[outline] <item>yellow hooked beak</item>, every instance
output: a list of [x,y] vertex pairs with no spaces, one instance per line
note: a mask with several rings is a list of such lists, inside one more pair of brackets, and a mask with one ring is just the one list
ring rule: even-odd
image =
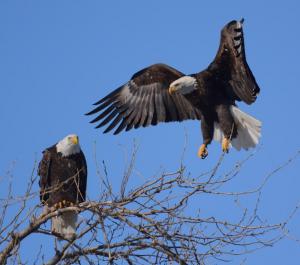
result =
[[172,93],[176,92],[176,88],[174,86],[170,86],[168,90],[169,92],[169,94],[174,94]]
[[73,136],[71,139],[72,143],[76,145],[77,144],[79,143],[79,139],[78,136]]

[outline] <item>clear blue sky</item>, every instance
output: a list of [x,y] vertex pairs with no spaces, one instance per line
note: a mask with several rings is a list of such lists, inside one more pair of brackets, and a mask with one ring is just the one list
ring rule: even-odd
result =
[[[299,24],[300,4],[297,0],[275,1],[183,1],[165,0],[143,1],[139,0],[125,1],[29,1],[1,0],[0,5],[0,123],[0,177],[6,176],[6,172],[13,167],[17,194],[22,192],[32,170],[35,160],[41,159],[41,151],[69,133],[79,134],[89,167],[88,194],[91,199],[97,199],[98,187],[93,185],[96,181],[94,157],[94,144],[96,140],[98,161],[105,160],[114,188],[118,189],[126,159],[126,153],[130,153],[134,139],[140,146],[135,169],[146,178],[155,174],[162,168],[170,172],[178,168],[187,132],[188,141],[184,162],[191,173],[197,175],[213,166],[221,153],[219,143],[213,143],[209,148],[209,157],[204,161],[197,158],[196,153],[201,142],[200,125],[195,121],[178,124],[164,124],[154,127],[132,131],[115,136],[111,134],[103,135],[101,130],[96,130],[88,123],[90,118],[82,115],[91,109],[91,104],[128,80],[133,73],[144,67],[157,62],[164,62],[186,73],[194,73],[206,67],[214,57],[219,44],[219,33],[224,24],[233,19],[245,18],[244,28],[247,60],[262,90],[256,103],[249,107],[241,103],[239,107],[263,121],[263,135],[259,151],[247,165],[232,189],[239,190],[256,186],[268,172],[295,154],[300,148],[299,136],[300,132],[299,118],[300,36]],[[261,204],[262,216],[271,223],[282,221],[300,200],[299,158],[271,179],[264,191]],[[300,264],[300,245],[290,240],[284,240],[272,248],[267,248],[246,256],[248,264],[282,264],[289,265]],[[230,168],[237,161],[246,157],[248,152],[231,150],[224,162],[224,168]],[[289,227],[292,234],[300,238],[299,222],[299,213]],[[224,211],[222,204],[210,205],[217,211]],[[0,198],[6,189],[0,186]],[[200,201],[196,207],[202,207]],[[37,183],[34,189],[38,190]]]

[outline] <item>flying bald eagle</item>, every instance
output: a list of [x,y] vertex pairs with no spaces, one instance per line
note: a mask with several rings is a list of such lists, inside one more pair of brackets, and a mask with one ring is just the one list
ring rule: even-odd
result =
[[[39,186],[40,184],[40,197],[41,203],[47,207],[57,209],[70,206],[85,201],[86,195],[87,171],[87,167],[85,157],[79,145],[79,139],[77,135],[72,134],[67,136],[56,144],[48,148],[43,151],[43,157],[39,164],[38,170],[38,174],[40,177]],[[70,239],[75,235],[76,227],[77,215],[76,211],[66,211],[60,215],[52,218],[52,231],[59,234],[65,238]]]
[[146,127],[150,125],[156,125],[161,122],[181,121],[191,119],[201,120],[201,126],[203,138],[203,143],[199,149],[198,154],[202,159],[208,155],[207,146],[214,139],[222,142],[222,150],[227,153],[231,143],[237,150],[253,147],[258,143],[261,129],[261,122],[238,109],[235,102],[240,101],[250,104],[255,101],[260,89],[247,63],[245,52],[242,21],[232,21],[225,25],[221,32],[221,41],[216,57],[206,69],[196,74],[187,75],[165,64],[155,64],[135,73],[129,81],[94,104],[96,108],[86,115],[99,114],[91,123],[101,121],[96,129],[110,123],[103,133],[107,133],[118,125],[113,134],[119,134],[123,129],[127,131],[133,128]]

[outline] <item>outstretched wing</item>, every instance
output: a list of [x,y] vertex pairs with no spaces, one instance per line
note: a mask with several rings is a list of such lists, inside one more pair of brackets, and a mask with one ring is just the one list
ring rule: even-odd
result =
[[40,177],[39,183],[40,189],[40,200],[44,205],[46,201],[47,201],[49,197],[49,193],[50,181],[49,177],[50,175],[51,155],[50,151],[46,149],[47,150],[43,151],[43,157],[39,164],[38,169],[38,174]]
[[215,59],[207,69],[214,72],[220,78],[224,81],[224,86],[229,96],[235,100],[241,100],[249,104],[253,103],[255,101],[260,89],[247,63],[246,59],[244,42],[243,27],[242,29],[243,19],[240,21],[231,21],[222,29],[220,45],[218,52]]
[[133,128],[146,127],[150,125],[155,125],[160,122],[181,121],[189,119],[200,119],[200,114],[198,109],[193,106],[188,100],[178,93],[170,95],[168,91],[170,83],[183,76],[184,74],[169,66],[164,64],[155,64],[136,73],[132,76],[131,80],[94,104],[97,108],[86,114],[89,115],[101,112],[91,123],[101,121],[97,128],[101,127],[109,123],[104,133],[108,132],[119,125],[113,134],[118,134],[124,129],[127,131]]

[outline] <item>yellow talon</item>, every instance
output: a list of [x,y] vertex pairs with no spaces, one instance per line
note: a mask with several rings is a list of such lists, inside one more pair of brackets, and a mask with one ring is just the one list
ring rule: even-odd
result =
[[222,151],[228,153],[229,152],[230,140],[224,137],[222,141]]
[[57,203],[54,204],[53,207],[55,210],[61,209],[65,207],[73,207],[75,204],[72,202],[66,200],[62,200],[64,201],[61,201]]
[[202,144],[199,149],[198,152],[198,157],[203,158],[201,159],[205,159],[207,157],[208,153],[207,149],[205,144]]

